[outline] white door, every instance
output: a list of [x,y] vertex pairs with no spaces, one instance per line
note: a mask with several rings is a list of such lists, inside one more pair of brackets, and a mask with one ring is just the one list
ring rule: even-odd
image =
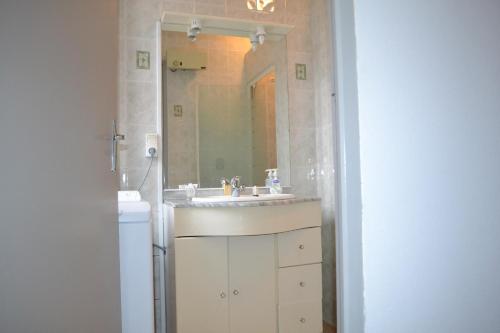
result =
[[275,238],[272,234],[262,236],[229,237],[229,275],[230,297],[230,332],[235,333],[275,333],[277,329],[277,296],[276,287],[277,279],[276,275],[277,263],[275,245]]
[[0,261],[0,332],[15,333],[120,332],[120,302],[117,198],[118,178],[110,170],[110,146],[111,124],[117,113],[118,15],[118,0],[91,0],[79,1],[57,0],[34,1],[2,0],[0,4]]
[[228,302],[228,241],[227,237],[188,237],[175,239],[175,265],[177,333],[229,333]]

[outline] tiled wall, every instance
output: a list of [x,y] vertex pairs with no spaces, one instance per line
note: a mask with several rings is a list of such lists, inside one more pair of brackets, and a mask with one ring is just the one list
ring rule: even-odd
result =
[[[311,14],[313,25],[311,25],[312,35],[313,64],[312,68],[315,91],[314,96],[314,102],[316,121],[316,143],[317,157],[316,161],[317,192],[322,199],[322,216],[323,220],[322,233],[322,243],[333,245],[323,247],[323,293],[325,299],[336,300],[336,269],[335,246],[334,204],[335,200],[334,181],[334,120],[332,110],[332,94],[334,90],[332,77],[333,66],[331,41],[330,1],[326,0],[312,0]],[[336,308],[334,302],[324,302],[324,309],[325,317],[332,323],[336,323]]]
[[[148,166],[148,160],[143,157],[144,134],[156,131],[156,118],[155,107],[156,95],[155,22],[159,20],[163,10],[228,17],[287,23],[296,26],[287,37],[290,138],[290,159],[291,163],[290,182],[294,187],[297,194],[309,196],[322,195],[324,203],[324,222],[325,270],[324,274],[325,290],[325,320],[334,322],[334,288],[327,285],[334,279],[333,204],[333,155],[333,127],[328,100],[331,93],[328,84],[329,74],[327,70],[328,61],[323,68],[319,63],[329,51],[322,51],[316,47],[330,42],[329,36],[324,34],[329,30],[318,28],[328,22],[325,12],[320,10],[327,5],[328,0],[276,0],[276,11],[271,14],[260,14],[248,11],[244,0],[181,0],[177,1],[145,0],[120,0],[120,96],[119,129],[127,135],[127,140],[120,152],[120,160],[122,168],[126,167],[130,175],[130,185],[134,186],[138,185]],[[160,204],[156,201],[157,183],[155,163],[150,177],[144,188],[143,197],[152,202],[154,209]],[[136,69],[135,54],[136,50],[143,50],[151,52],[151,68],[147,70]],[[296,80],[295,75],[295,63],[307,65],[307,80]],[[158,239],[157,227],[159,222],[155,220],[155,240]]]
[[[120,0],[120,14],[119,45],[120,49],[119,70],[119,106],[118,123],[119,131],[126,135],[126,140],[119,147],[119,165],[120,171],[126,170],[129,175],[129,187],[136,190],[146,173],[150,161],[144,157],[145,133],[157,133],[156,91],[157,87],[155,47],[156,23],[160,16],[161,8],[161,2],[157,0]],[[158,243],[159,235],[158,210],[161,206],[156,194],[160,190],[157,185],[159,181],[157,174],[161,153],[159,159],[155,160],[148,178],[141,192],[143,199],[149,201],[152,206],[152,215],[154,226],[154,242]],[[155,249],[154,265],[155,287],[155,307],[157,328],[160,321],[159,263],[160,257]],[[136,50],[150,51],[150,69],[136,69]]]

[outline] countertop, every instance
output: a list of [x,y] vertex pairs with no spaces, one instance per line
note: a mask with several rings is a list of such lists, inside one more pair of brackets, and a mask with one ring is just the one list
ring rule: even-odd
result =
[[262,201],[248,201],[226,202],[194,202],[183,199],[167,199],[163,202],[167,205],[174,208],[225,208],[248,207],[278,206],[305,202],[320,201],[321,199],[317,197],[297,197],[299,198],[287,199],[282,199]]

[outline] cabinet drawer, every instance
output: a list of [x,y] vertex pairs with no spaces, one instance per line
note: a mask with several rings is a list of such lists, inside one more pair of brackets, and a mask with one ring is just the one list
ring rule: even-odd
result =
[[322,304],[321,299],[316,301],[282,305],[279,306],[279,333],[320,333],[323,331],[322,322]]
[[278,235],[279,266],[282,267],[292,266],[305,264],[318,263],[322,261],[321,246],[321,228],[311,228],[305,229],[277,234]]
[[279,269],[279,304],[294,303],[306,301],[313,301],[322,298],[322,287],[321,264],[314,264],[310,265],[298,266]]

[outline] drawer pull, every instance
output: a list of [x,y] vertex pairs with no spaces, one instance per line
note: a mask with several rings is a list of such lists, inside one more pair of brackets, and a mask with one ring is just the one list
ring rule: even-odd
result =
[[300,250],[302,250],[306,247],[302,244],[300,244],[299,247]]
[[299,284],[300,287],[305,287],[305,282],[301,281]]
[[226,297],[226,294],[223,292],[220,293],[220,298],[223,299]]
[[300,317],[300,322],[303,323],[307,322],[306,321],[306,319],[302,317],[301,319]]
[[236,288],[233,292],[234,295],[238,295],[239,293],[239,292]]

